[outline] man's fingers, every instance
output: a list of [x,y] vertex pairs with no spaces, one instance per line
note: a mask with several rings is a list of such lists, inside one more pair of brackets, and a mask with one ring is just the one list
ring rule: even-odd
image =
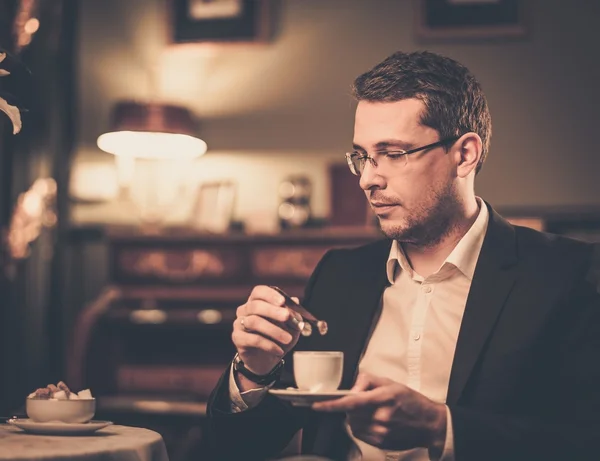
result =
[[349,412],[363,409],[372,411],[374,407],[385,405],[393,402],[394,392],[391,391],[398,386],[403,386],[387,378],[376,376],[366,373],[360,373],[357,378],[354,385],[351,390],[352,394],[345,396],[340,399],[317,403],[313,405],[313,409],[321,411],[342,412]]
[[254,287],[247,302],[249,303],[255,300],[260,300],[280,307],[285,304],[285,299],[282,295],[272,288],[268,286],[264,285],[259,285]]
[[312,406],[313,410],[317,411],[332,412],[345,412],[353,410],[358,406],[360,406],[360,402],[365,401],[362,399],[357,400],[352,396],[347,396],[334,400],[315,403]]
[[256,333],[249,333],[242,331],[239,329],[235,329],[232,333],[232,340],[239,352],[246,350],[259,350],[273,356],[282,357],[286,354],[281,346],[273,341]]
[[271,287],[260,285],[253,289],[246,303],[237,308],[236,315],[231,336],[233,343],[245,364],[251,369],[262,371],[272,369],[275,360],[284,356],[298,341],[302,327],[302,316],[285,306],[285,297]]
[[366,409],[372,411],[374,407],[390,403],[390,393],[386,387],[381,387],[372,390],[357,392],[335,400],[321,402],[313,404],[312,408],[317,411],[336,412],[348,412]]
[[244,305],[244,309],[240,309],[238,312],[238,316],[247,316],[256,315],[276,322],[285,323],[290,322],[293,317],[295,317],[301,320],[301,316],[293,311],[287,308],[273,305],[265,301],[259,300],[254,300]]
[[357,392],[365,391],[369,389],[371,381],[371,375],[364,373],[360,373],[357,377],[357,378],[351,390]]
[[365,391],[388,385],[393,383],[393,381],[387,378],[377,376],[366,373],[360,373],[357,378],[354,385],[351,390],[357,392]]
[[236,319],[234,323],[234,330],[239,330],[244,333],[252,333],[264,336],[265,338],[270,339],[282,345],[286,345],[292,342],[293,338],[292,334],[277,325],[262,317],[255,315],[251,315]]
[[393,407],[389,406],[382,406],[375,409],[375,410],[371,416],[371,420],[376,423],[385,425],[390,422],[393,416],[394,412]]

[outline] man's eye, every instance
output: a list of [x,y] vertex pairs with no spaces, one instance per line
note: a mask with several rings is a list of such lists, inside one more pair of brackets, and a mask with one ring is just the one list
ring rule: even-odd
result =
[[391,160],[398,159],[404,156],[404,152],[400,151],[381,151],[383,152],[378,152],[378,154],[387,158]]

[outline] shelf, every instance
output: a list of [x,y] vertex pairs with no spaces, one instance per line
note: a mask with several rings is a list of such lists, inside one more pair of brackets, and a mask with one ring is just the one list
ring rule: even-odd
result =
[[162,398],[137,398],[133,396],[105,396],[103,397],[98,397],[98,410],[103,412],[136,413],[159,415],[191,416],[206,417],[207,402],[169,400]]

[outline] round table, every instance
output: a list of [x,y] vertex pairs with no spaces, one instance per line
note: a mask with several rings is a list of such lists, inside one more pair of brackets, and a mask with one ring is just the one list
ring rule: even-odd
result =
[[39,435],[29,434],[18,428],[7,424],[0,424],[0,460],[20,461],[35,460],[69,461],[73,460],[94,461],[168,461],[168,457],[163,439],[160,434],[147,429],[116,425],[112,425],[97,431],[93,435],[77,436],[71,436]]

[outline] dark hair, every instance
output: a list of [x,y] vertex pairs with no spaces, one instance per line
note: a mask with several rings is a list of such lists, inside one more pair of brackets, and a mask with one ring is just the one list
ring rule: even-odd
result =
[[480,160],[476,168],[476,174],[480,170],[488,152],[491,134],[491,119],[485,96],[479,83],[466,67],[452,59],[429,52],[417,52],[409,53],[397,52],[390,56],[367,72],[356,78],[352,90],[353,95],[358,101],[383,102],[393,102],[405,99],[414,98],[421,100],[425,106],[425,110],[421,117],[421,123],[438,131],[442,139],[462,135],[468,132],[475,132],[481,137],[483,146]]

